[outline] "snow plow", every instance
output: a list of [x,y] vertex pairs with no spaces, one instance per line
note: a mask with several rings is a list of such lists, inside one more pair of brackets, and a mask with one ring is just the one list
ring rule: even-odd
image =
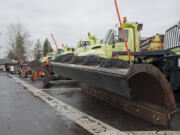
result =
[[155,124],[163,125],[164,126],[168,126],[173,114],[176,110],[176,105],[174,96],[170,85],[167,80],[161,72],[157,68],[152,65],[146,64],[136,64],[130,65],[124,61],[116,59],[108,59],[96,57],[93,58],[94,62],[90,64],[91,66],[84,65],[84,61],[91,61],[89,57],[81,57],[75,56],[70,60],[65,62],[67,63],[52,62],[52,68],[53,72],[66,77],[80,81],[83,90],[88,93],[105,101],[115,105],[130,113],[149,121]]
[[[53,62],[52,60],[50,66],[52,72],[63,78],[73,79],[81,82],[81,86],[83,91],[100,99],[106,102],[114,105],[121,108],[123,110],[143,119],[155,124],[164,126],[169,127],[174,115],[176,112],[176,103],[173,88],[173,83],[168,79],[172,77],[168,77],[162,69],[161,66],[157,66],[155,63],[158,58],[159,61],[163,57],[167,57],[167,54],[173,54],[166,51],[158,50],[154,52],[150,51],[144,52],[137,51],[138,45],[134,44],[129,44],[130,52],[128,53],[132,56],[130,58],[131,62],[129,62],[126,50],[124,46],[124,41],[121,34],[119,31],[122,29],[118,28],[119,32],[118,38],[122,38],[117,40],[115,36],[113,31],[110,32],[109,37],[106,36],[106,44],[98,44],[94,45],[86,51],[88,55],[86,56],[84,52],[78,52],[78,55],[74,55],[77,53],[70,53],[58,56]],[[131,31],[131,28],[126,28],[124,30],[129,32],[127,36],[128,39],[132,38],[134,31]],[[110,44],[112,36],[114,38],[113,44]],[[48,84],[48,78],[43,80]],[[138,25],[128,25],[128,27],[133,26],[133,27]],[[98,56],[98,53],[103,54]],[[122,47],[120,50],[118,46]],[[47,77],[49,75],[44,75]]]
[[32,81],[39,80],[43,84],[39,87],[47,88],[45,87],[48,87],[50,79],[51,80],[53,80],[59,78],[52,72],[51,67],[50,61],[54,60],[56,57],[67,54],[71,54],[73,50],[73,49],[67,47],[62,45],[62,47],[63,48],[59,49],[54,37],[52,33],[51,36],[53,40],[56,47],[56,51],[49,52],[46,56],[41,58],[40,61],[36,60],[29,62],[27,68],[26,66],[26,70],[31,72],[31,79]]
[[40,78],[42,82],[42,87],[44,87],[44,88],[48,86],[48,82],[51,80],[62,78],[63,77],[58,75],[52,71],[51,66],[52,66],[50,62],[55,60],[56,59],[61,59],[61,57],[63,61],[63,59],[72,58],[70,57],[75,55],[73,54],[79,54],[86,53],[89,49],[91,47],[96,44],[97,44],[98,40],[97,37],[89,35],[91,34],[89,32],[88,34],[88,39],[82,40],[79,41],[76,48],[76,51],[74,51],[74,48],[70,48],[67,46],[62,45],[62,47],[63,48],[59,49],[57,44],[53,35],[51,33],[52,40],[53,38],[54,43],[56,46],[57,52],[49,52],[47,55],[47,56],[41,58],[41,61],[33,61],[29,63],[29,70],[32,71],[32,75],[31,80],[34,81],[38,78]]
[[[120,27],[113,28],[108,31],[103,41],[87,47],[87,44],[77,47],[74,52],[58,56],[50,64],[52,72],[63,78],[68,78],[80,81],[81,83],[82,90],[89,94],[116,106],[138,117],[146,120],[154,124],[161,125],[167,127],[169,127],[177,110],[177,104],[175,100],[175,90],[178,91],[180,87],[180,81],[179,77],[180,69],[179,58],[180,58],[178,49],[179,45],[180,37],[178,32],[180,23],[175,25],[175,29],[166,32],[165,37],[157,35],[157,38],[149,38],[143,41],[143,45],[141,45],[139,33],[142,29],[142,24],[132,22],[128,22],[125,17],[122,25],[117,6],[116,0],[115,1],[116,7],[120,23]],[[175,39],[171,36],[177,37]]]
[[[172,73],[170,69],[165,67],[164,59],[173,54],[177,57],[176,61],[170,59],[177,64],[178,54],[172,51],[164,49],[163,45],[165,45],[162,40],[174,40],[174,38],[170,37],[168,31],[165,35],[165,39],[159,38],[158,42],[149,42],[149,49],[144,49],[141,51],[140,44],[139,31],[142,30],[142,24],[127,22],[126,17],[122,25],[119,15],[120,27],[109,30],[101,44],[97,44],[93,46],[85,53],[79,54],[75,57],[74,54],[57,57],[51,64],[53,72],[61,76],[77,80],[81,82],[82,90],[94,96],[118,107],[138,117],[146,120],[154,124],[161,125],[167,127],[169,127],[174,115],[177,111],[173,84],[175,83],[179,85],[177,81],[174,81],[174,71],[179,72],[180,70],[175,66]],[[172,33],[176,36],[180,33]],[[158,62],[161,65],[157,65]]]

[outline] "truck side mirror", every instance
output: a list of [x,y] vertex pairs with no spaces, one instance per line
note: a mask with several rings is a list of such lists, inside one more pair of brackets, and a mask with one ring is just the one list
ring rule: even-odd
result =
[[137,30],[140,31],[142,30],[143,24],[138,24]]

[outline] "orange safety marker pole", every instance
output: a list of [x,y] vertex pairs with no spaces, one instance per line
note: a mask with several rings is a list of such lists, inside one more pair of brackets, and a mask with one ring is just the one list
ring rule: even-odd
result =
[[59,49],[57,44],[52,33],[51,32],[51,36],[56,46],[57,52],[58,50]]
[[131,61],[130,55],[129,51],[128,46],[125,35],[124,30],[122,24],[120,15],[118,7],[117,0],[114,0],[117,13],[120,25],[122,33],[124,40],[126,48],[126,49],[128,56],[130,63]]

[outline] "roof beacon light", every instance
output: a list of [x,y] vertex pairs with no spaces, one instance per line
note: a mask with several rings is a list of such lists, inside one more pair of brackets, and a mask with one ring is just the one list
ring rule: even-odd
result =
[[126,23],[127,21],[127,17],[123,17],[123,23]]

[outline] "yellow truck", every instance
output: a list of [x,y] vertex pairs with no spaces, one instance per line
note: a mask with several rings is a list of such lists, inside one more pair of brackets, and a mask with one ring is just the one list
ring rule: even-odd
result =
[[[69,59],[64,62],[63,60],[56,61],[51,63],[53,72],[59,75],[80,81],[82,89],[83,90],[92,95],[105,101],[120,107],[124,110],[128,112],[153,123],[165,126],[170,126],[170,122],[173,120],[173,116],[176,111],[176,105],[178,104],[175,100],[180,87],[180,65],[179,46],[180,36],[179,29],[180,31],[179,23],[168,29],[163,37],[157,35],[150,40],[147,44],[145,44],[145,39],[143,45],[147,46],[142,52],[141,47],[141,41],[139,35],[140,30],[142,30],[142,24],[135,23],[124,20],[123,26],[130,53],[130,62],[127,54],[124,39],[122,36],[121,28],[117,27],[108,31],[103,41],[100,43],[94,45],[90,48],[86,50],[86,54],[82,51],[78,53],[78,56],[71,56],[72,59]],[[89,64],[88,62],[94,62],[93,64]],[[88,57],[93,56],[95,57]]]
[[40,61],[42,62],[46,62],[48,60],[54,60],[56,58],[57,54],[57,52],[55,51],[51,52],[49,52],[46,56],[41,58]]
[[75,50],[75,54],[73,55],[78,56],[84,56],[88,55],[88,52],[91,56],[91,51],[94,47],[95,46],[98,44],[98,38],[95,36],[91,36],[89,32],[88,33],[88,39],[82,40],[79,41],[77,45]]
[[[128,44],[128,48],[130,52],[148,51],[153,50],[162,49],[163,45],[163,35],[156,35],[152,37],[142,40],[140,40],[139,34],[142,29],[142,24],[140,24],[133,22],[127,22],[127,20],[125,20],[123,24],[123,26],[126,38]],[[105,36],[101,43],[93,45],[93,46],[83,51],[83,48],[78,55],[79,56],[96,55],[107,58],[112,58],[113,56],[113,52],[117,51],[126,52],[126,48],[124,44],[124,41],[121,30],[119,27],[115,27],[115,28],[108,30],[108,31]],[[123,55],[118,55],[118,58],[123,60],[127,60],[128,62],[128,58],[127,54]],[[136,57],[132,56],[131,55],[131,60],[134,61],[135,61]]]

